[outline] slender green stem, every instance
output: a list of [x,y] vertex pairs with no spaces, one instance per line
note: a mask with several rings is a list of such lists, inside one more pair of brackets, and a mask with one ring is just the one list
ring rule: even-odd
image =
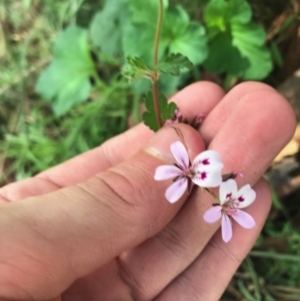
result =
[[155,112],[157,121],[160,128],[164,127],[163,126],[162,117],[161,119],[159,104],[158,84],[157,80],[156,79],[155,81],[152,82],[152,87],[153,97]]
[[260,292],[261,291],[258,278],[256,272],[254,268],[254,266],[250,258],[248,256],[245,260],[246,263],[248,267],[248,270],[252,279],[253,286],[254,288],[255,298],[257,301],[261,301],[262,298]]
[[278,260],[284,260],[291,261],[300,262],[300,260],[299,256],[295,255],[286,254],[276,253],[272,253],[265,251],[251,251],[250,253],[250,257],[257,257],[266,258],[270,258]]
[[206,191],[212,195],[217,203],[220,203],[219,197],[218,197],[216,193],[215,193],[209,189],[208,188],[204,188],[205,190]]
[[[158,16],[156,30],[155,38],[154,51],[153,65],[154,69],[157,65],[158,61],[158,55],[159,45],[160,35],[163,17],[163,0],[158,0],[159,2]],[[163,124],[160,113],[159,102],[158,81],[158,75],[156,71],[152,79],[152,83],[153,97],[154,105],[156,116],[157,121],[160,128],[164,125]]]
[[155,38],[154,51],[154,55],[153,66],[156,67],[158,62],[158,54],[160,35],[162,25],[163,15],[163,0],[158,0],[159,2],[158,18],[157,21]]

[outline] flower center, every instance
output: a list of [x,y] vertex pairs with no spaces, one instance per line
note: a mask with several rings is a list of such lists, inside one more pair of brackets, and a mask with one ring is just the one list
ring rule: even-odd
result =
[[224,213],[229,216],[235,215],[237,211],[235,207],[229,206],[223,206],[223,210],[222,208],[223,213]]
[[237,211],[237,209],[239,205],[239,200],[234,199],[233,200],[231,192],[226,195],[226,203],[222,205],[222,212],[228,215],[229,216],[235,215]]
[[183,172],[185,176],[185,177],[190,178],[192,178],[194,175],[193,171],[189,168],[185,168],[187,169],[183,170]]

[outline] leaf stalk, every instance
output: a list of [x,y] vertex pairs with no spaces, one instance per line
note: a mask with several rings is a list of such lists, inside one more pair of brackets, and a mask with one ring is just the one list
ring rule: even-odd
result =
[[[158,0],[159,2],[158,15],[157,21],[155,38],[154,49],[153,65],[154,69],[155,69],[158,63],[158,57],[159,43],[162,24],[163,18],[163,0]],[[152,78],[152,82],[153,98],[156,117],[158,124],[160,128],[164,126],[163,125],[162,119],[160,113],[159,100],[158,81],[158,77],[159,77],[157,72],[156,71],[154,75]]]

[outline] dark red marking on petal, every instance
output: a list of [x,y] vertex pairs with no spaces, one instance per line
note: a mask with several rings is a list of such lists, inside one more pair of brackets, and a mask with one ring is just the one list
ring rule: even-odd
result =
[[226,196],[226,199],[230,199],[232,197],[232,193],[228,193]]
[[183,170],[183,167],[178,164],[179,163],[174,163],[174,167],[175,166],[181,170]]
[[202,162],[203,165],[209,165],[210,163],[208,157],[206,160],[205,158]]
[[238,199],[239,202],[243,202],[245,200],[241,195]]
[[203,180],[207,178],[207,173],[206,172],[202,172],[201,174],[200,172],[200,176],[201,180]]
[[179,176],[176,176],[173,180],[173,182],[175,182],[181,178],[180,174]]

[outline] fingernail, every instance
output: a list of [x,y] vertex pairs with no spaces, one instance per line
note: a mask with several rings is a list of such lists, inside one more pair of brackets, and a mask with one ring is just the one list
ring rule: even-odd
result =
[[[167,126],[158,131],[154,136],[150,139],[145,151],[152,156],[164,161],[174,161],[173,156],[170,149],[170,146],[173,142],[180,141],[185,145],[188,151],[198,149],[202,149],[203,147],[202,139],[196,131],[190,127],[182,124]],[[199,140],[194,138],[199,137]]]

